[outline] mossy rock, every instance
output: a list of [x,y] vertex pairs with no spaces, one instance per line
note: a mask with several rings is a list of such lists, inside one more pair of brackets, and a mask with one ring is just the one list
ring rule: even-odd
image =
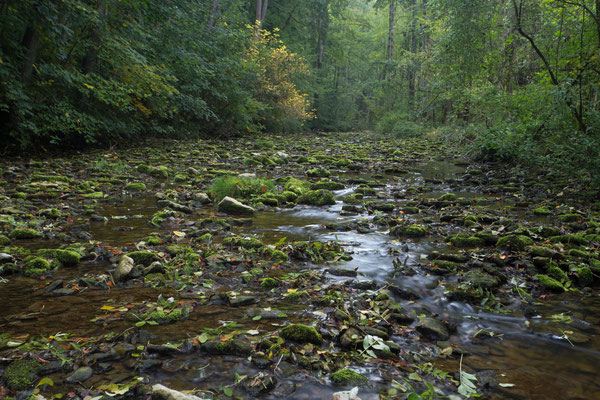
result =
[[333,384],[337,386],[347,387],[354,386],[365,386],[368,382],[368,378],[351,370],[347,369],[341,369],[329,375]]
[[562,214],[557,217],[560,221],[565,222],[577,222],[582,220],[584,218],[579,214],[571,213],[569,214]]
[[300,195],[310,190],[310,184],[309,182],[297,179],[297,178],[290,177],[285,179],[284,188],[286,191],[290,191]]
[[501,249],[508,250],[512,250],[516,251],[523,250],[528,246],[533,245],[534,241],[527,236],[523,235],[508,235],[498,239],[496,246]]
[[74,251],[70,250],[54,250],[54,257],[59,261],[61,265],[66,266],[75,266],[80,262],[81,256],[80,254]]
[[147,245],[154,246],[161,245],[163,241],[162,240],[160,237],[154,236],[149,236],[143,239],[143,240]]
[[0,246],[6,246],[10,245],[11,241],[7,236],[1,235],[0,236]]
[[24,259],[23,271],[26,276],[36,277],[51,269],[51,265],[49,261],[41,257],[37,257],[31,256]]
[[578,283],[586,286],[592,284],[594,280],[594,276],[591,270],[588,266],[582,266],[584,267],[577,268],[575,272],[576,272],[577,278]]
[[101,199],[104,197],[104,193],[100,191],[96,192],[94,192],[82,195],[83,198],[90,199]]
[[427,235],[428,231],[427,227],[423,225],[413,224],[409,225],[400,225],[393,227],[390,231],[390,235],[398,237],[404,236],[409,237],[416,238],[423,237]]
[[323,341],[321,336],[314,327],[312,327],[302,324],[292,324],[283,328],[280,332],[280,336],[285,339],[299,343],[311,343],[316,345],[320,345]]
[[125,186],[126,191],[127,190],[132,191],[146,191],[147,189],[145,184],[143,183],[130,183]]
[[553,242],[559,242],[565,244],[567,244],[584,245],[588,243],[588,241],[583,234],[566,234],[564,235],[559,235],[550,237],[550,241]]
[[151,167],[147,165],[143,164],[142,164],[137,167],[137,171],[141,173],[147,174],[151,171]]
[[315,169],[311,169],[306,172],[309,177],[327,177],[330,175],[330,171],[326,170],[328,169],[320,168],[313,168]]
[[150,175],[156,178],[163,179],[164,179],[168,178],[169,174],[168,168],[165,166],[160,166],[156,167],[151,167],[149,171],[148,171]]
[[23,229],[17,228],[10,232],[9,237],[12,239],[33,239],[42,237],[41,233],[33,229]]
[[456,195],[452,193],[447,193],[441,196],[440,196],[438,200],[443,201],[455,201],[456,199]]
[[543,216],[550,215],[553,213],[552,211],[544,207],[534,208],[533,213],[534,215]]
[[557,280],[546,275],[539,274],[534,276],[537,278],[539,282],[545,289],[558,292],[562,292],[566,290],[565,289],[563,285],[558,281]]
[[278,282],[276,279],[268,277],[266,277],[261,281],[260,286],[264,289],[270,290],[278,286]]
[[127,256],[131,257],[134,261],[136,265],[137,265],[141,264],[145,266],[149,266],[152,262],[157,261],[159,261],[159,257],[154,253],[149,251],[135,251],[127,254]]
[[222,341],[218,339],[212,339],[200,345],[200,349],[206,353],[210,355],[230,355],[242,357],[248,357],[252,352],[252,347],[247,343],[243,341],[235,339],[231,339],[226,341]]
[[311,185],[311,190],[317,190],[321,189],[332,190],[341,190],[345,188],[344,184],[340,182],[330,181],[320,181]]
[[183,308],[178,308],[168,311],[164,310],[160,310],[154,311],[149,313],[144,316],[145,319],[153,321],[159,324],[166,324],[176,322],[183,319],[187,317],[186,313],[185,313]]
[[61,217],[62,216],[62,212],[59,210],[55,208],[51,208],[40,211],[40,215],[41,215],[51,219],[57,219]]
[[552,262],[547,265],[546,271],[547,275],[555,279],[560,282],[563,282],[568,280],[568,278],[565,272],[556,265],[557,264]]
[[265,246],[261,249],[261,253],[266,257],[272,260],[283,262],[288,261],[288,255],[282,251],[277,249],[272,248],[272,247]]
[[450,242],[453,246],[461,248],[471,248],[480,247],[485,244],[484,239],[477,236],[470,236],[458,234],[450,238]]
[[316,206],[333,205],[335,204],[335,199],[333,193],[329,191],[324,189],[318,190],[310,190],[300,196],[297,201],[301,204],[312,205]]
[[247,249],[258,249],[264,246],[264,245],[259,239],[251,237],[243,237],[231,236],[223,239],[223,244],[228,246],[237,247],[241,247]]
[[15,360],[8,366],[4,372],[3,378],[11,390],[25,390],[33,386],[38,377],[38,372],[42,369],[42,365],[38,361],[32,360]]

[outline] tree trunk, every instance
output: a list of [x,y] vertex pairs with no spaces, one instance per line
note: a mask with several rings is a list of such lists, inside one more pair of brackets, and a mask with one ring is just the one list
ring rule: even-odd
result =
[[[87,49],[84,57],[82,61],[82,68],[84,73],[87,74],[93,72],[98,62],[98,57],[101,46],[102,45],[101,38],[98,26],[94,26],[88,35],[88,37],[90,44]],[[104,9],[103,6],[103,0],[96,1],[96,11],[100,20],[103,16],[102,15]]]
[[414,108],[416,83],[416,73],[415,58],[414,54],[416,53],[417,45],[417,37],[416,33],[417,25],[416,4],[416,0],[411,1],[412,12],[410,33],[409,37],[409,41],[410,51],[412,55],[412,59],[409,64],[408,71],[408,81],[409,86],[408,97],[408,105],[409,111],[413,111]]
[[33,67],[37,58],[40,42],[39,36],[34,27],[28,26],[25,32],[21,43],[24,48],[24,55],[22,68],[21,73],[21,80],[23,83],[27,83],[31,80],[33,71]]
[[394,49],[394,39],[395,17],[396,9],[397,5],[396,0],[391,0],[389,7],[389,22],[388,37],[387,54],[387,58],[390,63],[393,59]]
[[255,20],[257,27],[257,29],[261,29],[265,19],[268,7],[268,1],[270,0],[256,0],[256,9]]
[[211,29],[215,27],[218,15],[220,10],[219,9],[221,1],[222,0],[213,0],[210,15],[208,24],[208,28]]

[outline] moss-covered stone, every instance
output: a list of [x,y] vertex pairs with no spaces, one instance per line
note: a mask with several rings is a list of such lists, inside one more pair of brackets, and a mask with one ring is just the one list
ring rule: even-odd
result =
[[315,168],[307,171],[307,175],[310,177],[327,177],[330,175],[330,171],[326,170],[328,169],[320,168]]
[[15,360],[7,367],[4,373],[3,378],[6,382],[9,388],[13,390],[24,390],[32,387],[37,379],[38,373],[42,367],[38,361],[32,360]]
[[538,274],[539,275],[535,275],[535,276],[543,287],[548,290],[554,291],[561,292],[565,290],[564,286],[558,281],[546,275]]
[[300,196],[297,201],[301,204],[313,205],[315,206],[334,205],[335,203],[335,199],[333,193],[329,191],[324,189],[318,190],[310,190]]
[[49,270],[50,270],[51,266],[49,261],[41,257],[30,256],[24,260],[23,271],[25,275],[33,277],[38,276]]
[[552,213],[552,211],[544,207],[538,207],[540,208],[535,208],[533,211],[534,215],[544,216],[547,215],[551,215]]
[[80,254],[74,251],[70,250],[54,250],[54,257],[64,266],[75,266],[80,262],[81,256]]
[[212,339],[200,345],[200,349],[206,353],[212,355],[230,355],[242,357],[248,357],[252,352],[252,347],[247,343],[241,340],[233,339],[222,341],[219,339]]
[[132,191],[146,191],[146,185],[143,183],[130,183],[125,186],[126,191],[127,190]]
[[268,290],[274,288],[278,286],[278,282],[277,280],[273,278],[267,277],[268,278],[264,278],[261,282],[260,285],[263,289],[267,289]]
[[330,375],[331,380],[334,385],[339,386],[347,387],[352,386],[365,386],[368,382],[368,378],[353,371],[348,369],[340,369]]
[[41,215],[51,219],[57,219],[61,217],[62,215],[61,211],[55,208],[50,208],[41,211],[40,214]]
[[428,231],[427,227],[423,225],[413,224],[409,225],[400,225],[393,227],[390,231],[390,235],[399,237],[402,236],[410,237],[414,238],[423,237],[427,235]]
[[143,239],[146,244],[152,246],[156,246],[162,244],[162,240],[160,237],[154,236],[149,236]]
[[148,173],[155,178],[164,179],[168,178],[169,174],[168,168],[165,166],[158,166],[156,167],[150,167]]
[[189,310],[182,308],[177,308],[170,310],[157,310],[152,312],[145,315],[145,319],[150,320],[156,322],[160,324],[166,324],[176,322],[185,319],[189,314]]
[[317,190],[321,189],[332,190],[340,190],[345,188],[344,184],[340,182],[330,181],[320,181],[311,185],[311,190]]
[[577,280],[579,284],[584,285],[588,285],[592,284],[594,280],[594,276],[591,270],[588,266],[583,266],[576,269]]
[[561,282],[568,280],[568,278],[565,272],[556,265],[557,264],[552,262],[547,265],[546,273],[551,277]]
[[9,237],[12,239],[33,239],[38,238],[42,236],[41,233],[36,231],[36,230],[28,228],[29,229],[23,229],[17,228],[10,232]]
[[314,327],[309,326],[301,324],[290,324],[282,329],[280,332],[280,336],[284,339],[300,343],[311,343],[319,345],[324,341],[321,336]]
[[570,213],[568,214],[562,214],[557,217],[560,221],[565,222],[575,222],[580,221],[582,220],[582,216],[580,214]]
[[532,239],[527,236],[523,235],[508,235],[498,239],[496,246],[499,248],[507,250],[516,250],[514,251],[524,250],[528,246],[532,245],[534,243]]
[[480,247],[484,245],[484,241],[482,238],[475,236],[470,236],[462,234],[458,234],[450,238],[450,243],[456,247],[465,248],[471,248]]
[[272,260],[283,262],[288,261],[288,255],[282,251],[271,247],[266,246],[261,249],[261,253],[266,257]]
[[231,236],[223,239],[223,244],[234,247],[241,247],[247,249],[259,249],[265,245],[258,239],[253,237],[245,237]]
[[0,236],[0,246],[6,246],[10,245],[11,241],[7,236],[1,235]]
[[290,191],[299,195],[300,195],[310,190],[310,184],[309,182],[297,179],[297,178],[290,177],[285,179],[284,188],[286,191]]
[[145,266],[149,266],[152,262],[156,261],[160,261],[157,255],[153,252],[147,251],[135,251],[127,254],[127,256],[128,256],[134,260],[135,264],[141,264]]
[[456,195],[452,193],[447,193],[441,196],[440,196],[438,200],[443,201],[455,201],[456,199]]

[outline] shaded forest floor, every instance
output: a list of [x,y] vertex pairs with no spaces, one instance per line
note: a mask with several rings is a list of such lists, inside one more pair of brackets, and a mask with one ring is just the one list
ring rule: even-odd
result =
[[130,149],[86,152],[70,157],[39,160],[16,159],[2,162],[0,261],[0,375],[0,397],[19,397],[38,392],[46,398],[146,398],[150,392],[157,398],[345,398],[339,393],[357,386],[360,399],[457,397],[477,393],[487,398],[600,398],[599,328],[600,206],[579,183],[500,165],[470,163],[433,136],[400,140],[383,135],[349,133],[232,139],[227,141],[161,142]]

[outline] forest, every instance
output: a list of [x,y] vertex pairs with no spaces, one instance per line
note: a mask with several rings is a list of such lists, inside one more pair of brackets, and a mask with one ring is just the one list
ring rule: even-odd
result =
[[600,399],[600,13],[600,0],[0,0],[0,398],[15,400],[147,400],[306,399],[345,400]]
[[4,148],[22,150],[42,146],[79,147],[152,137],[223,137],[261,132],[330,131],[334,132],[370,130],[408,136],[434,130],[459,143],[471,143],[470,154],[480,158],[574,169],[573,173],[597,175],[598,163],[600,44],[600,6],[597,1],[564,0],[540,1],[377,0],[165,1],[7,1],[0,3],[0,133]]

